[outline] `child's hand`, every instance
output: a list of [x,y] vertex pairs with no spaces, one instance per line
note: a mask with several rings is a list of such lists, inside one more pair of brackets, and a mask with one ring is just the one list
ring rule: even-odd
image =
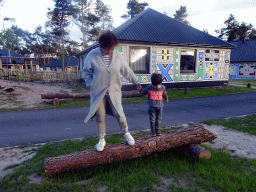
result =
[[168,102],[168,99],[166,99],[165,102]]

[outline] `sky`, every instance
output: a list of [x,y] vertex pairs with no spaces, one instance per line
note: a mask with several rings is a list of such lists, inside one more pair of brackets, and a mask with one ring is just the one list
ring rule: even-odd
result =
[[[225,27],[224,21],[227,20],[230,14],[234,15],[236,20],[240,22],[251,23],[256,29],[256,0],[181,0],[177,1],[163,0],[146,0],[150,8],[162,13],[166,12],[168,16],[172,17],[181,6],[186,6],[188,15],[187,20],[194,28],[201,30],[207,29],[210,35],[216,36],[218,35],[213,31]],[[11,27],[12,24],[16,25],[24,30],[28,30],[33,33],[35,28],[40,25],[44,26],[44,24],[47,20],[47,8],[54,8],[54,0],[6,0],[0,10],[0,32],[4,27],[6,28]],[[120,16],[127,13],[127,4],[129,0],[102,0],[104,3],[109,5],[112,10],[111,14],[114,21],[114,27],[117,27],[126,21]],[[78,28],[74,27],[71,30],[71,39],[78,40],[83,37]],[[3,22],[3,18],[6,17],[15,18],[15,22],[7,21]],[[140,4],[145,0],[139,0]]]

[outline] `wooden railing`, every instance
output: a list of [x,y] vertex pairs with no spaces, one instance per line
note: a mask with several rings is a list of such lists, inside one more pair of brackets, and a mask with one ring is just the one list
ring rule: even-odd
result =
[[5,80],[27,81],[37,81],[56,82],[62,82],[75,80],[79,80],[81,77],[81,72],[79,71],[73,71],[69,72],[65,71],[66,72],[60,71],[32,71],[29,69],[26,70],[26,69],[21,70],[17,69],[0,69],[0,79]]

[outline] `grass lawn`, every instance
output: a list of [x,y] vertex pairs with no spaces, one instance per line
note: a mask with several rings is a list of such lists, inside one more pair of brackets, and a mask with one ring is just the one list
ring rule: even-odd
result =
[[221,125],[238,130],[239,131],[243,131],[253,135],[256,135],[256,114],[252,114],[254,115],[250,115],[242,117],[234,117],[226,119],[222,119],[210,120],[203,122],[211,125],[212,124]]
[[[178,148],[152,154],[144,157],[88,168],[79,168],[75,170],[71,170],[52,176],[46,176],[44,172],[44,158],[57,156],[88,149],[93,148],[98,141],[98,137],[87,137],[80,140],[69,140],[58,142],[48,143],[39,148],[36,155],[31,159],[19,165],[10,166],[6,169],[13,169],[13,173],[4,177],[0,185],[0,191],[84,191],[154,191],[161,191],[165,190],[176,191],[228,191],[232,192],[237,191],[256,191],[256,159],[249,159],[232,156],[222,150],[216,150],[203,145],[211,151],[212,155],[210,160],[196,158],[182,150]],[[123,134],[106,135],[106,140],[108,145],[125,141],[124,140]],[[247,119],[255,119],[255,116],[249,116],[246,118],[240,118],[239,122],[246,126],[250,127],[249,132],[255,130],[256,125],[250,126],[252,121]],[[136,139],[150,135],[149,131],[139,131],[132,134]],[[40,183],[34,183],[30,181],[33,177],[42,179]],[[229,121],[229,127],[236,126],[237,121]],[[162,131],[168,131],[176,127],[170,128],[162,128]]]
[[247,80],[233,79],[229,79],[229,83],[240,85],[247,86],[248,83],[252,84],[251,85],[251,86],[256,87],[256,81],[254,80]]

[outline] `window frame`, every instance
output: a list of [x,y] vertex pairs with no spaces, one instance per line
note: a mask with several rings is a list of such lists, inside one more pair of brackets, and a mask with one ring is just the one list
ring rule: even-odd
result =
[[[181,48],[180,54],[180,73],[196,73],[196,62],[197,60],[196,61],[197,57],[197,51],[198,53],[197,49],[191,48]],[[194,57],[193,61],[194,65],[194,69],[193,70],[189,69],[191,70],[182,70],[181,67],[181,62],[182,56],[181,52],[184,50],[189,51],[191,51],[189,50],[194,51]]]
[[[151,47],[143,46],[129,46],[129,65],[135,74],[150,74],[150,51]],[[144,70],[134,70],[131,65],[130,56],[131,56],[130,52],[131,54],[131,49],[145,49],[147,50],[146,59],[146,69]]]

